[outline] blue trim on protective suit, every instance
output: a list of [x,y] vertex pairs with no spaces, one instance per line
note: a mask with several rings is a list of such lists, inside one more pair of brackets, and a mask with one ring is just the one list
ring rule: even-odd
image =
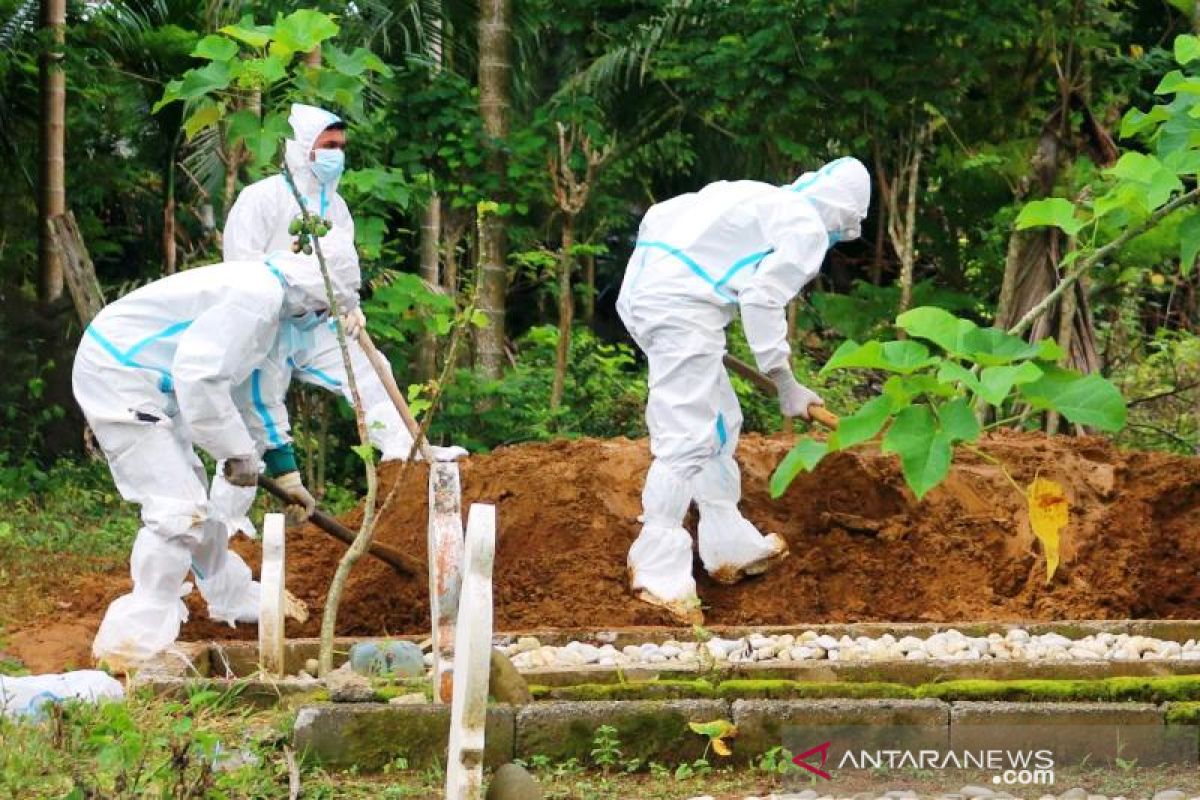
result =
[[723,413],[718,412],[715,426],[719,444],[718,452],[723,451],[728,441],[728,434]]
[[752,266],[756,269],[763,259],[770,254],[774,252],[774,248],[770,248],[760,252],[754,253],[739,260],[733,264],[721,279],[717,281],[715,285],[718,289],[728,282],[739,272],[747,266]]
[[262,421],[270,442],[273,446],[278,447],[285,444],[278,432],[276,424],[263,402],[261,388],[261,370],[255,369],[252,374],[252,398],[255,409]]
[[138,352],[156,341],[176,335],[184,331],[191,325],[193,321],[189,320],[170,325],[160,332],[144,338],[123,352],[103,336],[90,324],[84,331],[100,344],[116,361],[124,366],[155,371],[161,374],[159,387],[161,392],[168,393],[173,391],[173,380],[169,371],[165,368],[141,364],[134,360],[133,356]]
[[342,385],[341,381],[334,378],[323,371],[315,367],[298,365],[292,357],[287,358],[287,364],[294,369],[306,373],[315,377],[333,389],[340,389]]
[[654,241],[637,241],[634,248],[641,247],[659,249],[679,259],[695,274],[711,286],[717,294],[732,302],[736,302],[736,298],[721,288],[717,281],[706,272],[703,267],[681,250],[664,242]]

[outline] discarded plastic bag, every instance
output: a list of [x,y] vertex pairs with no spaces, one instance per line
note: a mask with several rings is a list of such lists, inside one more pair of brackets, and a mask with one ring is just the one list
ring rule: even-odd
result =
[[72,699],[77,699],[96,702],[102,699],[124,699],[124,686],[102,670],[83,670],[59,674],[49,674],[18,677],[0,676],[0,708],[6,716],[42,716],[44,705]]

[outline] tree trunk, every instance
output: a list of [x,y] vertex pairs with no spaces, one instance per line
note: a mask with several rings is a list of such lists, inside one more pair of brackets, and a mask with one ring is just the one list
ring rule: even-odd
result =
[[585,297],[582,312],[584,322],[590,327],[594,325],[596,290],[595,257],[594,253],[588,253],[584,258]]
[[550,411],[555,413],[561,405],[569,352],[574,305],[571,285],[573,236],[574,217],[568,213],[564,218],[562,233],[562,248],[560,256],[558,310],[559,314],[555,369],[550,400]]
[[48,228],[49,220],[65,213],[65,108],[66,102],[65,75],[62,64],[64,56],[66,19],[66,0],[42,0],[42,24],[49,34],[49,46],[42,56],[41,66],[42,140],[39,245],[39,298],[43,304],[53,303],[63,295],[64,279],[61,257],[55,248]]
[[[480,19],[478,40],[480,112],[485,133],[494,142],[488,153],[487,168],[498,184],[503,185],[505,180],[505,167],[503,155],[496,141],[507,136],[511,70],[511,7],[510,0],[483,0],[480,4]],[[502,376],[505,357],[505,308],[507,284],[505,231],[502,221],[496,213],[486,213],[480,221],[479,230],[480,238],[478,251],[479,285],[478,307],[486,319],[486,324],[476,332],[476,349],[478,366],[485,378],[497,379]]]
[[[439,263],[439,250],[441,238],[441,206],[439,193],[434,189],[431,193],[428,203],[422,211],[420,227],[420,275],[429,287],[436,290],[440,286]],[[420,338],[417,357],[420,380],[429,381],[437,376],[437,339],[432,329],[426,329]],[[432,34],[427,51],[436,76],[441,67],[442,41],[441,3],[436,0],[430,5]]]
[[914,276],[915,252],[915,221],[917,201],[917,188],[919,184],[921,163],[924,141],[924,136],[919,136],[915,145],[908,177],[903,238],[903,245],[900,249],[901,261],[900,296],[899,312],[903,313],[911,307]]
[[175,274],[177,267],[176,226],[176,179],[175,160],[179,138],[178,134],[169,147],[165,166],[162,232],[162,243],[163,271],[165,275]]

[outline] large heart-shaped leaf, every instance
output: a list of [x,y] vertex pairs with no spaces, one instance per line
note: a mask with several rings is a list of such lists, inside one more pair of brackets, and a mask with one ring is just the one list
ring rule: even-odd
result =
[[811,471],[829,451],[826,442],[808,438],[799,439],[773,472],[769,485],[770,494],[773,499],[780,497],[799,473],[803,471]]
[[1090,426],[1104,431],[1115,432],[1124,427],[1126,419],[1126,405],[1120,393],[1113,384],[1096,374],[1082,376],[1075,372],[1057,367],[1047,365],[1042,367],[1044,374],[1039,380],[1021,386],[1020,392],[1034,407],[1054,410],[1073,423]]
[[900,411],[886,434],[881,448],[884,452],[897,454],[900,458],[904,476],[908,485],[919,499],[944,479],[948,473],[952,457],[951,438],[947,433],[939,429],[929,407],[918,405],[906,408]]

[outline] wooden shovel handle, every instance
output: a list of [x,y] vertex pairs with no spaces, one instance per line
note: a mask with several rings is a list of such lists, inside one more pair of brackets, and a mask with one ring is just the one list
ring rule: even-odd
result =
[[[427,566],[416,559],[380,543],[372,543],[368,551],[370,555],[386,563],[400,574],[410,578],[421,578],[427,576]],[[356,534],[333,517],[320,510],[316,510],[310,518],[311,522],[326,533],[348,545],[354,541]],[[286,490],[273,480],[261,474],[258,478],[258,485],[278,499],[286,503],[292,504],[296,502]]]
[[838,416],[823,406],[815,405],[810,405],[808,409],[808,413],[811,420],[831,430],[836,430],[840,421]]
[[418,449],[425,461],[432,464],[435,459],[430,444],[421,434],[421,429],[410,409],[386,361],[376,347],[364,327],[359,333],[357,340],[364,351],[379,377],[381,382],[413,439],[418,442]]
[[[749,364],[727,353],[723,358],[725,365],[734,372],[748,380],[762,391],[772,396],[777,395],[777,388],[772,380]],[[831,430],[835,430],[839,423],[839,417],[822,406],[809,406],[808,413],[811,420]],[[790,432],[790,420],[785,420],[785,431]]]

